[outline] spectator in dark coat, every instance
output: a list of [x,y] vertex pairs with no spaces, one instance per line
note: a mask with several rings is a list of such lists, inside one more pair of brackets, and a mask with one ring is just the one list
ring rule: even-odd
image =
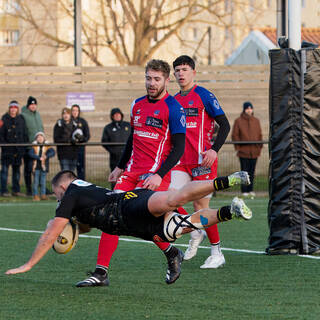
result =
[[[112,122],[104,127],[101,142],[114,142],[125,143],[127,140],[131,132],[131,127],[129,122],[123,121],[123,114],[119,108],[114,108],[111,110],[110,117]],[[120,146],[102,145],[110,154],[110,167],[111,173],[117,165],[121,157],[124,146]],[[115,184],[112,184],[112,188],[113,188]]]
[[[78,135],[79,139],[78,140],[79,143],[83,143],[87,142],[90,138],[90,132],[89,127],[87,122],[84,118],[80,117],[80,106],[76,104],[74,104],[71,108],[71,113],[73,121],[77,122]],[[81,145],[79,147],[77,163],[77,175],[79,179],[85,180],[85,146]]]
[[[2,146],[1,163],[1,196],[9,196],[7,185],[8,175],[8,171],[10,164],[12,167],[12,196],[18,196],[22,195],[20,192],[20,168],[26,147],[21,146]],[[19,113],[19,105],[17,101],[14,100],[9,103],[9,109],[7,113],[3,115],[0,126],[0,142],[4,144],[27,143],[28,139],[27,130],[24,118]]]
[[[43,132],[44,130],[43,123],[40,114],[38,110],[38,104],[36,98],[29,96],[27,100],[27,104],[22,108],[21,113],[25,120],[28,134],[28,142],[32,144],[34,137],[37,132]],[[24,156],[24,176],[26,188],[26,194],[30,196],[32,195],[32,169],[33,159],[29,156],[29,152],[30,148],[26,148],[26,152]]]
[[[262,141],[262,132],[259,119],[254,117],[253,110],[253,106],[250,101],[243,104],[243,111],[240,116],[240,117],[236,119],[233,126],[232,135],[232,141]],[[241,170],[249,172],[250,178],[250,185],[241,185],[242,196],[250,196],[252,199],[255,195],[253,190],[254,176],[257,159],[260,155],[263,144],[234,144],[235,148],[240,161]]]
[[61,170],[68,170],[75,171],[77,163],[78,154],[79,146],[75,146],[76,140],[76,135],[77,123],[71,119],[71,110],[67,108],[63,108],[62,113],[62,118],[57,121],[54,127],[53,136],[54,134],[54,143],[72,143],[72,145],[62,146],[57,146],[57,153],[60,164]]

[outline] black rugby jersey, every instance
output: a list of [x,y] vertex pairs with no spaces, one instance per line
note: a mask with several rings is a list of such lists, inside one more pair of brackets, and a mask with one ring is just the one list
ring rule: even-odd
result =
[[56,211],[56,217],[61,217],[69,219],[76,217],[77,221],[86,224],[110,234],[133,236],[148,240],[167,241],[163,232],[163,228],[164,216],[159,217],[155,217],[148,211],[148,199],[155,192],[147,189],[140,189],[126,192],[116,193],[108,189],[100,187],[82,180],[77,179],[70,184],[58,205]]
[[101,218],[99,212],[99,210],[106,206],[115,207],[117,203],[121,200],[123,193],[115,193],[109,189],[103,188],[82,180],[76,179],[70,184],[61,200],[58,204],[56,210],[56,217],[61,217],[69,219],[76,217],[79,222],[91,225],[89,226],[101,229]]

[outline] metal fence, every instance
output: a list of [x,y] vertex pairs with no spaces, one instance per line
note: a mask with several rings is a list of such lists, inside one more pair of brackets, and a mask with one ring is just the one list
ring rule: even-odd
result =
[[[109,165],[109,154],[102,146],[103,144],[99,142],[91,142],[82,145],[86,145],[86,180],[103,185],[107,185],[107,178],[110,172]],[[218,175],[227,175],[235,171],[240,171],[240,164],[239,159],[236,155],[236,152],[234,146],[235,143],[231,141],[227,141],[219,152],[218,163]],[[258,160],[256,170],[255,191],[266,192],[268,191],[268,170],[269,164],[268,141],[260,141],[263,145],[261,155]],[[50,171],[47,177],[48,182],[60,169],[59,161],[57,155],[50,159]],[[21,185],[24,185],[22,169],[23,171],[23,164],[21,167]],[[123,145],[125,144],[113,143],[108,143],[111,145]],[[31,144],[16,144],[22,146],[31,146]],[[50,144],[54,146],[61,145],[68,145],[66,144]],[[240,142],[243,143],[258,143],[256,142]],[[8,181],[10,185],[11,178],[9,177]],[[3,144],[0,144],[0,146],[7,146]]]

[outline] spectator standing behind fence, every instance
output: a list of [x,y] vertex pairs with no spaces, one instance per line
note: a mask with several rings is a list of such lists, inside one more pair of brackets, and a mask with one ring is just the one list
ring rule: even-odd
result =
[[[33,140],[36,133],[41,131],[42,133],[44,130],[43,123],[40,114],[37,109],[37,101],[35,97],[29,96],[27,100],[27,104],[21,109],[21,114],[24,118],[26,125],[28,136],[28,142],[31,144]],[[26,188],[26,194],[31,197],[32,194],[32,168],[33,160],[34,159],[30,158],[29,152],[30,148],[26,148],[26,151],[24,157],[24,177]]]
[[[130,135],[131,131],[131,127],[129,122],[123,121],[123,115],[122,111],[118,108],[113,108],[110,113],[110,117],[112,122],[104,127],[101,142],[112,142],[125,143]],[[109,152],[110,156],[110,163],[109,161],[110,169],[110,173],[114,170],[118,163],[121,157],[124,146],[118,145],[119,146],[106,145],[102,146]],[[113,190],[115,185],[112,181],[111,185]]]
[[[243,111],[240,116],[240,117],[236,119],[233,126],[232,135],[232,141],[236,142],[239,141],[262,141],[262,132],[259,119],[255,117],[253,111],[253,106],[251,102],[245,102],[243,105]],[[256,195],[253,191],[254,180],[254,176],[257,159],[261,155],[262,144],[234,144],[235,148],[237,151],[237,156],[239,157],[240,161],[241,170],[249,172],[251,184],[247,185],[241,185],[241,191],[243,196],[249,196],[253,197]]]
[[[20,146],[2,146],[1,163],[1,195],[6,197],[9,196],[7,184],[9,167],[11,164],[12,170],[12,196],[21,196],[20,189],[20,168],[26,147]],[[19,113],[19,105],[17,101],[14,100],[9,103],[9,109],[7,113],[3,115],[0,125],[0,143],[5,144],[24,143],[28,142],[27,130],[24,118]]]
[[[90,132],[89,127],[87,122],[84,118],[80,117],[80,106],[76,104],[74,104],[71,108],[71,115],[74,122],[76,122],[77,126],[78,134],[80,138],[78,142],[85,143],[90,139]],[[78,150],[77,167],[77,175],[79,179],[85,180],[85,146],[81,145]],[[77,135],[77,132],[73,134]]]
[[[49,158],[54,157],[55,153],[54,149],[48,145],[43,132],[39,132],[35,134],[33,143],[34,145],[29,151],[29,155],[33,160],[32,171],[34,175],[33,184],[33,201],[47,200],[46,189],[46,180],[47,174],[49,170]],[[40,198],[39,195],[39,185],[40,187]]]
[[76,167],[77,163],[79,146],[76,146],[75,143],[79,142],[81,138],[81,134],[76,132],[77,128],[77,123],[71,119],[71,110],[67,108],[63,108],[61,114],[62,118],[57,121],[54,127],[53,136],[54,134],[54,143],[67,143],[71,145],[63,146],[57,146],[57,153],[60,164],[61,170],[70,170],[75,172]]

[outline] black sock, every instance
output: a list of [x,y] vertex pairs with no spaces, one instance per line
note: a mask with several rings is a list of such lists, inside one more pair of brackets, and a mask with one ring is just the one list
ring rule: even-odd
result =
[[229,188],[229,181],[228,176],[225,176],[221,177],[217,177],[217,178],[213,180],[213,184],[216,191],[223,190]]
[[178,249],[171,245],[170,246],[167,250],[163,251],[168,260],[175,257],[178,253]]
[[228,206],[224,206],[219,209],[217,213],[217,217],[220,222],[227,221],[232,219],[232,215],[230,209],[232,207]]

